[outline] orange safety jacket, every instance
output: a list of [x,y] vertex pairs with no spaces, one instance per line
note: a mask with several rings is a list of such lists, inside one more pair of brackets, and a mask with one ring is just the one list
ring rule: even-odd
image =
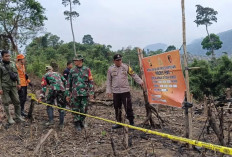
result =
[[20,80],[20,85],[23,86],[29,86],[27,85],[31,82],[30,81],[28,78],[26,81],[26,75],[24,74],[26,74],[25,70],[25,66],[19,63],[16,64],[16,65],[18,72],[18,73]]

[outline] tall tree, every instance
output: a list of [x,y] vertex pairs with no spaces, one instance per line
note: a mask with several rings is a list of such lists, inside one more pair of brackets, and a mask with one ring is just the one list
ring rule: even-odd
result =
[[[208,30],[208,26],[210,26],[213,22],[217,22],[217,17],[215,16],[219,13],[212,8],[207,7],[203,7],[200,5],[196,5],[197,8],[196,13],[197,13],[196,20],[194,21],[197,25],[197,26],[201,25],[205,25],[207,34],[210,41],[211,43],[212,41]],[[214,51],[213,47],[211,47],[212,56],[214,59]]]
[[89,35],[84,35],[83,40],[82,38],[82,43],[85,44],[89,44],[90,45],[94,44],[94,42],[92,36],[88,34]]
[[223,43],[219,38],[220,37],[216,35],[212,33],[212,35],[211,33],[208,37],[207,35],[203,40],[201,44],[203,49],[204,49],[211,50],[207,52],[206,54],[208,55],[212,55],[213,58],[214,55],[212,50],[211,52],[212,48],[213,50],[217,50],[221,48]]
[[174,45],[170,45],[170,47],[169,45],[165,51],[166,52],[173,51],[171,50],[176,50],[176,47]]
[[33,36],[41,29],[44,24],[44,20],[48,19],[46,18],[44,14],[44,10],[45,10],[41,5],[40,3],[35,0],[1,0],[0,3],[0,36],[4,38],[5,40],[9,40],[11,45],[12,50],[17,53],[18,53],[18,44],[25,44],[25,43],[29,37],[30,39],[32,35]]
[[73,5],[80,5],[80,4],[79,0],[62,0],[62,4],[66,7],[67,6],[69,6],[69,12],[68,10],[64,11],[64,15],[67,17],[65,19],[70,21],[71,28],[73,39],[73,45],[74,53],[76,56],[76,50],[75,41],[75,37],[73,27],[73,23],[72,23],[75,18],[79,17],[79,13],[78,13],[75,11],[73,11]]

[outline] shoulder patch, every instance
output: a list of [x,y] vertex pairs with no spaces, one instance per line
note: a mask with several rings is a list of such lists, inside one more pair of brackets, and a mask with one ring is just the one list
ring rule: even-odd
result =
[[133,70],[129,65],[128,72],[131,76],[132,74],[133,76],[134,72]]

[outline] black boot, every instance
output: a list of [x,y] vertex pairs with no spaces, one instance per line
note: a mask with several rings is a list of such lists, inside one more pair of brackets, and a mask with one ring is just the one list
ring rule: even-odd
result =
[[121,128],[124,126],[117,124],[116,124],[112,126],[112,129],[116,129]]
[[133,120],[129,120],[130,125],[134,126],[134,120],[132,119]]
[[53,108],[49,106],[47,106],[47,112],[49,120],[45,125],[50,126],[48,125],[53,125],[54,124],[53,117],[54,117],[53,114]]
[[85,126],[84,121],[81,121],[80,124],[81,128],[84,128]]
[[27,114],[23,111],[21,111],[21,116],[26,117],[27,117]]
[[78,121],[76,122],[75,123],[75,127],[77,131],[81,131],[81,126],[79,121]]
[[59,128],[62,129],[64,128],[64,118],[65,112],[64,111],[60,111],[59,117],[60,123],[59,124]]

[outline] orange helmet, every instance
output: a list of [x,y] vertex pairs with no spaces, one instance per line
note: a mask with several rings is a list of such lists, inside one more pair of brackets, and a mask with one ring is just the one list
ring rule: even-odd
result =
[[18,55],[17,56],[18,61],[20,59],[24,59],[26,57],[22,54],[20,54]]

